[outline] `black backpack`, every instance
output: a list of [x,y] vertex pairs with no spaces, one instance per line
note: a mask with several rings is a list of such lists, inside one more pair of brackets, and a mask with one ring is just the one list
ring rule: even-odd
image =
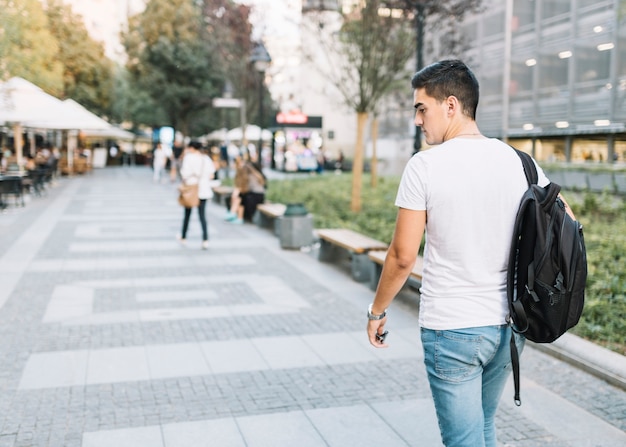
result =
[[[581,224],[566,213],[565,205],[559,197],[560,186],[554,183],[541,187],[537,185],[538,175],[533,159],[526,153],[516,150],[522,161],[529,188],[522,197],[515,222],[507,273],[507,294],[509,309],[508,322],[514,331],[537,343],[550,343],[577,324],[582,313],[587,272],[586,252]],[[512,335],[510,344],[515,390],[515,405],[521,405],[519,394],[519,355]]]

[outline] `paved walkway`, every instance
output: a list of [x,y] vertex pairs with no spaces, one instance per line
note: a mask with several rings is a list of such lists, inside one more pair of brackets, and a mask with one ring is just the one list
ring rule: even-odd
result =
[[[173,184],[153,184],[148,167],[99,169],[84,177],[64,178],[42,198],[33,198],[24,209],[10,208],[0,219],[0,446],[127,447],[188,447],[192,446],[303,447],[313,446],[360,447],[440,446],[437,425],[422,362],[414,292],[408,289],[389,311],[390,349],[378,351],[368,345],[365,334],[365,311],[373,295],[367,286],[354,282],[342,267],[320,263],[307,251],[281,250],[278,239],[269,231],[248,224],[238,226],[221,221],[225,210],[211,203],[208,207],[211,240],[209,251],[201,251],[199,225],[194,211],[187,248],[174,240],[182,219]],[[626,445],[626,392],[537,349],[527,348],[522,359],[522,407],[514,407],[511,383],[505,393],[497,419],[501,446],[605,447]]]

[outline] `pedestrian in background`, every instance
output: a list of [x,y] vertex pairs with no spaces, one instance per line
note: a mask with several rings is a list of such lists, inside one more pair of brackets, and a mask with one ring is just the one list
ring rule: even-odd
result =
[[[513,149],[500,140],[483,137],[475,121],[479,92],[478,82],[468,67],[459,60],[444,60],[426,67],[413,76],[415,125],[420,126],[427,143],[438,146],[414,155],[405,168],[395,202],[399,209],[394,233],[374,300],[369,309],[367,330],[370,343],[376,347],[388,347],[376,336],[385,333],[386,310],[407,279],[414,265],[424,232],[427,236],[424,252],[423,282],[421,287],[419,321],[426,368],[443,442],[448,447],[497,447],[494,416],[511,367],[509,344],[511,330],[506,321],[508,310],[506,291],[507,267],[515,218],[521,197],[528,187],[520,159]],[[539,186],[545,186],[550,182],[538,166]],[[516,334],[516,342],[519,352],[523,348],[524,338]]]
[[158,142],[153,153],[153,181],[156,183],[160,182],[162,177],[164,174],[167,161],[167,154],[163,148],[162,143]]
[[244,162],[242,156],[235,157],[235,166],[234,187],[230,199],[227,212],[224,220],[237,224],[243,224],[243,215],[242,196],[248,191],[248,171],[244,167]]
[[[213,193],[211,186],[215,171],[215,166],[211,158],[205,153],[201,152],[202,147],[201,143],[191,140],[184,152],[180,172],[183,182],[189,185],[198,184],[198,190],[199,204],[197,208],[202,231],[202,243],[201,248],[205,250],[208,249],[208,226],[205,213],[206,201],[212,197]],[[184,246],[186,243],[186,237],[192,208],[184,207],[184,216],[181,234],[177,238]]]
[[247,187],[245,193],[241,193],[241,202],[240,209],[243,208],[241,216],[244,221],[251,222],[256,211],[257,205],[264,202],[267,185],[267,180],[257,157],[252,155],[251,158],[245,161],[243,167],[247,181]]

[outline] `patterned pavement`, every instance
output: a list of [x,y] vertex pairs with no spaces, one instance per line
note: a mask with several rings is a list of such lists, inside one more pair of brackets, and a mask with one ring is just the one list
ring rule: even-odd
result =
[[[128,447],[237,446],[299,447],[316,446],[440,446],[437,425],[422,362],[414,291],[407,289],[390,309],[388,350],[373,350],[366,341],[364,312],[373,295],[367,286],[353,281],[343,266],[319,263],[313,250],[281,250],[278,239],[268,230],[222,222],[224,208],[209,203],[210,249],[200,251],[200,228],[194,211],[185,248],[174,239],[183,218],[172,184],[154,184],[148,167],[124,167],[96,170],[89,175],[61,179],[42,197],[33,197],[25,208],[10,207],[0,215],[0,406],[0,446]],[[511,383],[505,393],[497,418],[501,447],[609,447],[626,445],[626,392],[530,346],[522,357],[522,407],[514,407]]]

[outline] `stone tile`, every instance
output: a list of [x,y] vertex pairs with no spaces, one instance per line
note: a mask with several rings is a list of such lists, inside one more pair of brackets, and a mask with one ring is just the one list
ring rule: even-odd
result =
[[252,342],[262,357],[272,369],[279,369],[318,366],[323,365],[324,361],[299,337],[291,336],[283,337],[270,337],[253,339]]
[[329,409],[322,409],[308,410],[304,412],[330,447],[363,446],[406,447],[410,445],[395,433],[384,420],[367,406],[339,407]]
[[[332,364],[353,363],[377,360],[375,355],[372,351],[376,348],[371,347],[367,344],[357,342],[356,337],[346,333],[333,333],[331,334],[318,334],[301,336],[302,340],[327,364]],[[365,329],[360,335],[365,339]]]
[[150,375],[145,347],[125,347],[123,348],[114,348],[90,351],[89,357],[86,384],[92,384],[110,383],[119,382],[150,380]]
[[398,434],[411,445],[420,446],[439,447],[443,447],[441,440],[440,434],[433,401],[430,399],[416,399],[388,402],[376,402],[370,405],[376,413]]
[[187,344],[163,345],[151,345],[145,347],[150,373],[150,378],[156,380],[160,379],[190,376],[206,375],[210,373],[210,369],[208,364],[205,360],[203,353],[199,345],[195,343],[185,343]]
[[215,420],[188,422],[170,424],[166,424],[162,427],[164,443],[164,447],[191,447],[209,445],[209,444],[217,447],[247,447],[236,423],[234,419],[219,419]]
[[210,290],[198,289],[200,290],[167,291],[143,292],[136,293],[136,300],[139,302],[158,302],[165,301],[169,302],[195,300],[202,300],[213,301],[219,298],[217,294]]
[[160,427],[156,426],[143,427],[91,432],[84,433],[82,437],[82,447],[166,447],[163,440]]
[[248,447],[328,447],[328,445],[323,439],[305,414],[301,412],[293,412],[289,413],[280,413],[237,418],[237,423]]
[[270,368],[269,364],[265,361],[251,340],[231,340],[216,342],[208,342],[200,343],[200,347],[206,359],[210,366],[211,371],[216,374],[265,370]]
[[90,315],[93,311],[93,302],[94,292],[92,288],[73,285],[57,285],[54,289],[43,319],[43,323],[56,322]]
[[75,386],[81,386],[85,384],[87,374],[89,351],[64,351],[62,352],[51,352],[37,353],[30,355],[23,371],[18,389],[32,389]]

